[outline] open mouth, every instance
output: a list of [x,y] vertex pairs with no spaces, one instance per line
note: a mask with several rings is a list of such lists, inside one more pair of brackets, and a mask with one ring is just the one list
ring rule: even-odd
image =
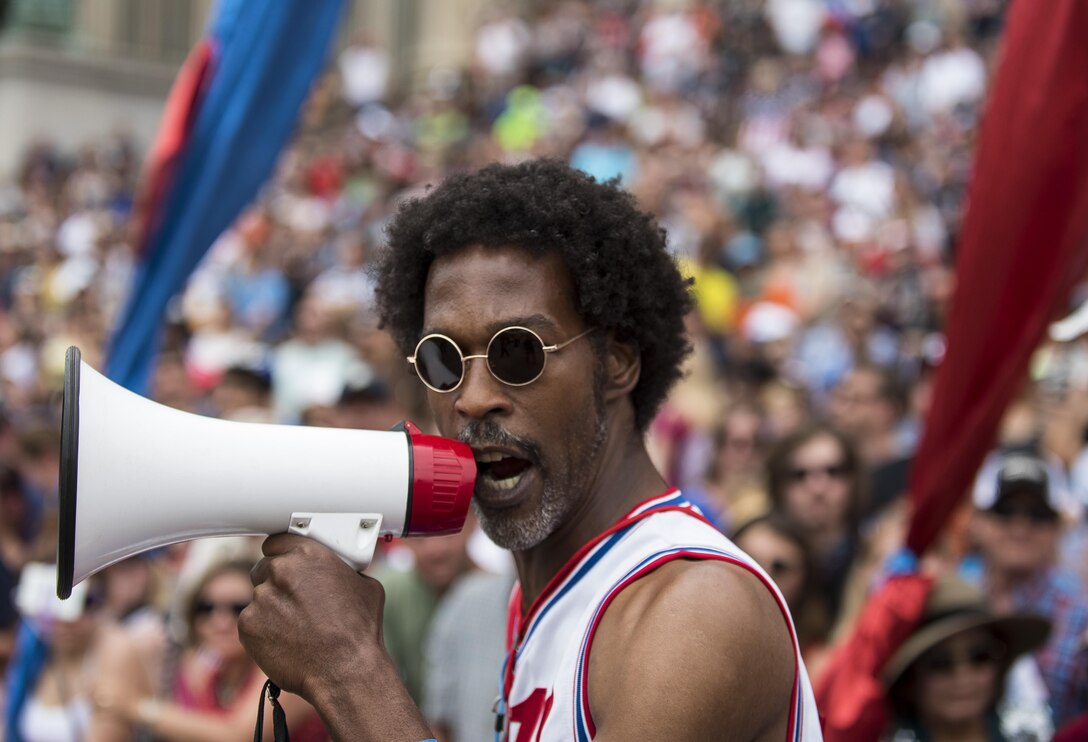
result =
[[512,490],[521,480],[523,475],[531,466],[531,462],[527,459],[511,456],[498,452],[485,452],[476,456],[478,482],[496,490]]

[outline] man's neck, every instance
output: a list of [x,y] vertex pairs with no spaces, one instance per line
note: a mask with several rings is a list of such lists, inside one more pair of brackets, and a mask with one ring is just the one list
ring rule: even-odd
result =
[[562,525],[544,541],[529,550],[514,553],[522,595],[522,609],[525,613],[554,576],[575,554],[582,546],[614,524],[638,504],[666,491],[667,486],[654,466],[640,438],[620,441],[608,437],[599,455],[600,463],[596,470],[597,474],[586,486],[586,490]]

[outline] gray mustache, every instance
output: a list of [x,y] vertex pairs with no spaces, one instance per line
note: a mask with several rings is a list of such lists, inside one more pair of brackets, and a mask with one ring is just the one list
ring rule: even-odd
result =
[[490,446],[516,448],[524,452],[533,463],[540,461],[539,448],[531,441],[512,434],[492,422],[486,421],[475,421],[467,424],[457,435],[458,440],[471,446],[478,447]]

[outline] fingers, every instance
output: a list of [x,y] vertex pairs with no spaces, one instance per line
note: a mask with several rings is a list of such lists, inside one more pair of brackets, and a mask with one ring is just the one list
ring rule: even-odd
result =
[[265,556],[271,557],[286,553],[294,549],[313,542],[312,540],[300,535],[287,533],[281,533],[269,536],[262,544],[262,551]]
[[269,536],[262,544],[262,551],[265,556],[253,568],[250,575],[252,583],[255,587],[267,581],[271,575],[272,563],[275,558],[286,555],[297,550],[312,548],[318,543],[313,540],[296,534],[282,533]]
[[252,584],[256,587],[267,581],[270,576],[272,559],[277,556],[283,555],[300,546],[300,541],[305,541],[303,537],[290,534],[277,534],[269,537],[262,543],[262,551],[266,556],[255,564],[250,573]]
[[257,562],[251,570],[250,575],[252,584],[255,588],[265,582],[268,578],[269,566],[269,558],[263,558]]

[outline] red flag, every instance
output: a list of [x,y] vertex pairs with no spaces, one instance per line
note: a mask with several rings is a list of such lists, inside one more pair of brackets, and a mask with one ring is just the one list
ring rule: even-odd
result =
[[964,496],[993,440],[1002,414],[1023,381],[1032,352],[1088,264],[1088,42],[1088,0],[1017,0],[1009,10],[999,71],[990,92],[982,128],[956,267],[957,285],[947,328],[948,352],[936,376],[933,403],[912,472],[911,491],[915,509],[906,543],[918,555],[929,547]]
[[190,134],[196,111],[210,75],[213,58],[213,45],[210,39],[202,37],[193,48],[179,72],[165,106],[161,126],[146,160],[146,182],[138,195],[134,227],[135,243],[138,252],[143,253],[152,233],[156,227],[165,196],[172,184],[178,159]]
[[890,720],[890,713],[886,698],[887,694],[881,678],[882,669],[902,644],[913,632],[921,618],[932,583],[931,578],[921,575],[892,576],[867,602],[849,639],[837,647],[814,685],[817,704],[821,714],[825,742],[877,742]]

